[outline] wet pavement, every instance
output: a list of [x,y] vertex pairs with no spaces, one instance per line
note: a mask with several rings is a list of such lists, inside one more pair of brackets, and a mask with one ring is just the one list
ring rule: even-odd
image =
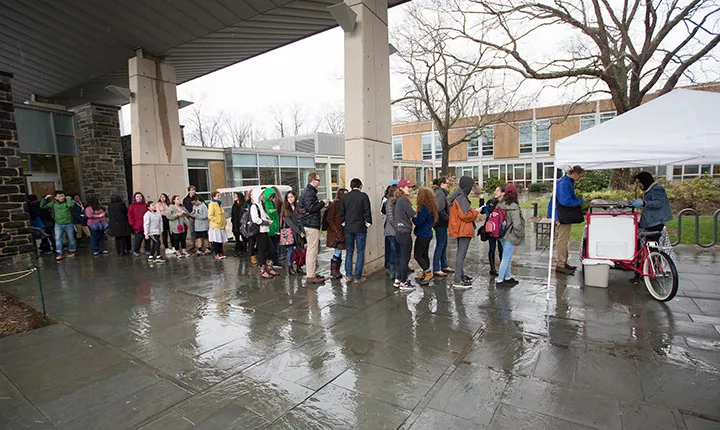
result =
[[[396,292],[382,272],[372,276],[359,287],[338,281],[314,288],[303,288],[299,278],[284,276],[264,282],[245,260],[230,258],[220,263],[206,257],[172,261],[153,267],[142,259],[80,256],[58,264],[49,258],[40,259],[48,311],[59,323],[42,329],[0,339],[0,429],[397,429],[720,429],[720,267],[717,252],[678,249],[681,292],[667,305],[654,301],[642,286],[631,286],[627,273],[612,271],[610,289],[582,288],[580,276],[557,279],[550,290],[544,286],[548,254],[531,243],[522,249],[513,270],[520,284],[512,289],[495,289],[487,272],[484,243],[474,241],[467,264],[469,274],[475,278],[472,290],[456,291],[444,280],[407,294]],[[28,278],[0,287],[39,309],[36,284]],[[328,252],[323,254],[323,267],[327,269]],[[454,260],[454,245],[450,246],[450,261]]]

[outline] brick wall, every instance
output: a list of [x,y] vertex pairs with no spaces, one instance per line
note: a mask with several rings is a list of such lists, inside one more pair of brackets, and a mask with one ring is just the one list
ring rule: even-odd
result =
[[78,147],[78,162],[85,198],[96,196],[100,199],[101,204],[107,205],[112,194],[119,194],[126,198],[127,189],[123,153],[120,135],[118,107],[90,103],[71,109],[75,114],[77,143]]
[[0,71],[0,265],[5,265],[28,261],[34,251],[29,226],[29,216],[25,210],[26,194],[25,180],[22,174],[20,152],[14,115],[14,108],[12,103],[11,74]]

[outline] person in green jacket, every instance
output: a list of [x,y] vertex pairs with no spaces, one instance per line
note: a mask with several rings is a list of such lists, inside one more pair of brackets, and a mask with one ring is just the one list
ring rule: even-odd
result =
[[68,257],[75,257],[76,245],[75,236],[76,232],[72,217],[71,210],[74,204],[71,200],[67,199],[63,191],[58,190],[52,195],[48,194],[41,203],[40,207],[43,208],[49,207],[53,209],[53,216],[55,223],[54,232],[56,245],[57,261],[63,260],[63,250],[64,236],[67,237],[68,245]]
[[273,262],[273,266],[279,267],[279,258],[278,253],[281,223],[279,219],[278,202],[278,196],[272,187],[264,188],[263,195],[263,202],[265,210],[269,218],[272,222],[269,227],[268,235],[270,240],[269,254]]

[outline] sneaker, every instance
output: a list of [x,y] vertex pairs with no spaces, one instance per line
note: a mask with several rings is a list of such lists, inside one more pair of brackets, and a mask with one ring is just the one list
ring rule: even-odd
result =
[[505,281],[497,282],[496,280],[496,287],[507,288],[511,288],[518,284],[514,283],[510,280],[503,280]]
[[463,280],[460,282],[455,281],[452,286],[456,289],[460,289],[463,290],[467,289],[472,288],[472,281],[470,280]]
[[223,258],[219,255],[217,255],[213,258],[217,261],[221,261],[222,259]]
[[283,267],[282,265],[278,264],[273,264],[273,269],[282,269]]
[[352,282],[355,284],[359,284],[363,283],[367,281],[367,278],[365,277],[361,277],[361,279],[357,279]]
[[273,276],[277,276],[277,272],[275,271],[273,266],[268,266],[267,265],[266,270],[269,274]]
[[422,285],[428,285],[433,278],[433,273],[430,271],[428,271],[424,273],[420,281],[418,282]]
[[148,261],[154,261],[155,259],[155,257],[151,255],[150,255],[148,256],[147,257]]
[[513,285],[517,285],[520,282],[513,278],[509,278],[511,279],[507,279],[503,282],[509,283]]
[[158,263],[165,263],[166,261],[165,259],[158,256],[157,258],[156,256],[155,262]]
[[171,255],[176,254],[176,250],[175,252],[174,248],[166,248],[165,251],[165,255]]
[[97,256],[101,253],[97,252],[93,252],[92,256],[93,254],[93,256]]
[[133,256],[135,257],[139,257],[141,255],[137,252],[133,252]]
[[454,270],[452,268],[448,267],[447,268],[443,268],[442,271],[442,272],[447,273],[454,273]]
[[104,250],[99,253],[102,255],[107,255],[110,253],[106,250]]
[[575,273],[575,271],[567,268],[565,267],[556,267],[555,272],[561,274],[570,275],[574,275]]
[[473,279],[472,277],[467,276],[463,276],[462,278],[463,282],[465,282],[472,283]]
[[399,287],[400,291],[413,291],[415,290],[415,286],[413,285],[411,281],[408,280],[407,282],[401,283]]
[[56,257],[56,261],[60,261],[63,260],[63,256],[61,255],[57,255]]
[[393,283],[393,285],[395,288],[399,288],[401,284],[401,281],[399,279],[395,279]]
[[69,258],[71,258],[75,257],[75,253],[73,252],[71,252],[67,254],[68,259]]
[[446,277],[448,274],[442,271],[437,271],[439,272],[433,272],[433,275],[439,277]]

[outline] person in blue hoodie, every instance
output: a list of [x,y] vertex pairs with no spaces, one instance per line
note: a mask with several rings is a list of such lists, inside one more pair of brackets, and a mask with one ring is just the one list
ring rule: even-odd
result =
[[[560,206],[571,208],[581,207],[584,201],[583,199],[576,196],[574,185],[584,174],[584,169],[580,166],[574,166],[561,178],[557,182],[557,200]],[[574,274],[577,267],[568,264],[569,246],[571,228],[571,224],[561,224],[558,217],[557,208],[555,209],[555,226],[557,241],[556,268],[556,272],[562,274],[570,275]],[[548,207],[548,217],[552,217],[552,209],[556,199],[551,198]]]
[[416,237],[414,249],[414,258],[420,266],[423,272],[416,280],[422,285],[427,285],[433,278],[433,273],[430,267],[429,250],[429,245],[432,239],[433,235],[432,229],[438,219],[438,206],[433,191],[428,188],[422,188],[418,191],[417,198],[417,214],[412,220],[415,227],[414,231]]
[[657,235],[648,238],[648,240],[659,241],[661,235],[666,223],[673,219],[669,201],[665,188],[660,184],[656,182],[651,173],[643,171],[635,176],[636,184],[644,191],[643,200],[637,199],[632,202],[633,207],[643,208],[640,220],[639,227],[644,230],[657,232]]

